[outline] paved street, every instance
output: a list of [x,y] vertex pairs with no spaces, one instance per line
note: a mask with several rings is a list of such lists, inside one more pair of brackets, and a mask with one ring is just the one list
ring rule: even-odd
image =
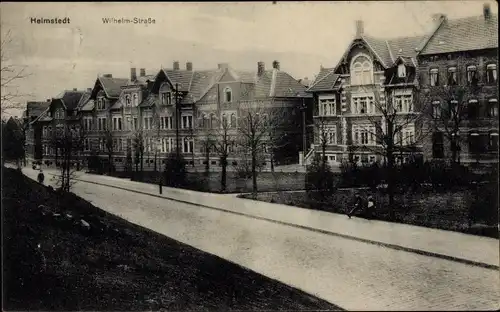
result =
[[[248,217],[114,188],[79,181],[74,187],[74,192],[102,209],[121,216],[132,222],[149,228],[187,244],[216,255],[293,286],[327,300],[349,310],[461,310],[498,309],[499,287],[499,273],[494,270],[384,247]],[[139,189],[143,184],[107,177],[95,177],[106,181]],[[181,196],[183,191],[164,189],[164,193]],[[416,240],[414,234],[408,231],[406,240]],[[26,174],[33,177],[35,173],[30,169],[24,169]],[[203,202],[209,203],[208,198],[222,199],[207,195]],[[88,174],[81,177],[88,178]]]

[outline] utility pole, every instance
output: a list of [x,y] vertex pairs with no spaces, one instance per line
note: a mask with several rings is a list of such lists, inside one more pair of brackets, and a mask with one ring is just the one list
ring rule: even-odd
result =
[[302,151],[303,156],[302,160],[304,167],[306,163],[305,157],[306,155],[306,109],[305,100],[306,99],[302,98],[302,121],[303,139],[303,153]]

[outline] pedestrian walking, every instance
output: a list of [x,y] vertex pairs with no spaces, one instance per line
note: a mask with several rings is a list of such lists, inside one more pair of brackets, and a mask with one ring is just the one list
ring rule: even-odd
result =
[[44,176],[43,171],[41,168],[40,171],[38,175],[38,182],[41,184],[43,184],[44,180]]
[[349,220],[353,214],[358,210],[363,208],[363,201],[360,195],[358,194],[355,195],[355,200],[354,207],[350,210],[348,214]]

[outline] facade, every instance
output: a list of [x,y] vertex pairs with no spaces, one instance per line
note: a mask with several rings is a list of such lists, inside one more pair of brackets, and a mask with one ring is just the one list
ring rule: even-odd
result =
[[[420,36],[390,39],[375,38],[364,35],[361,21],[356,22],[357,34],[337,66],[333,68],[321,68],[316,79],[308,90],[314,97],[314,124],[315,128],[314,143],[310,148],[307,155],[308,162],[316,152],[322,154],[322,139],[327,141],[325,155],[332,166],[339,166],[342,160],[351,159],[360,163],[384,162],[381,140],[388,126],[380,109],[390,101],[401,120],[401,129],[394,139],[397,151],[394,161],[401,163],[420,155],[427,159],[450,158],[455,145],[463,163],[478,162],[498,162],[498,90],[497,85],[498,21],[486,5],[484,15],[452,20],[441,15],[435,18],[436,23],[431,33]],[[444,117],[450,102],[457,104],[457,99],[443,98],[443,94],[450,96],[449,86],[471,86],[471,81],[477,82],[474,94],[459,97],[461,110],[459,131],[451,134],[449,118],[437,118],[432,116]],[[454,134],[461,138],[453,141]],[[445,92],[437,88],[446,86]],[[467,33],[467,39],[462,38]]]
[[[131,68],[130,78],[114,78],[109,73],[97,78],[92,89],[78,92],[79,96],[72,96],[71,105],[67,104],[68,91],[51,100],[49,108],[31,123],[32,128],[40,129],[40,137],[33,140],[40,151],[34,158],[57,164],[58,153],[48,144],[51,132],[64,120],[68,125],[73,123],[81,127],[85,136],[83,147],[78,159],[83,165],[87,164],[90,156],[98,156],[104,163],[109,162],[117,171],[141,161],[136,155],[138,136],[142,138],[144,149],[142,163],[137,165],[144,170],[155,170],[160,167],[169,153],[175,151],[178,143],[179,150],[192,167],[204,167],[208,163],[216,171],[220,164],[220,154],[213,148],[207,149],[207,140],[218,141],[222,133],[221,122],[227,122],[228,149],[228,167],[237,165],[246,159],[248,151],[244,149],[238,131],[240,122],[250,110],[259,107],[263,116],[278,109],[283,117],[273,128],[281,134],[281,142],[272,146],[261,145],[260,166],[268,168],[274,164],[296,163],[308,137],[312,137],[312,133],[307,134],[304,124],[310,120],[311,96],[305,92],[306,87],[287,73],[280,70],[279,62],[275,61],[272,68],[266,70],[264,62],[259,62],[255,72],[240,71],[232,68],[227,64],[220,64],[216,70],[194,70],[191,62],[186,63],[186,69],[181,69],[178,62],[174,62],[172,69],[161,69],[154,75],[146,75],[144,68],[137,76],[136,68]],[[271,137],[264,137],[262,142],[269,141]],[[61,114],[58,109],[64,109]]]
[[416,67],[416,48],[424,37],[420,36],[391,39],[375,38],[364,34],[363,21],[356,21],[356,36],[335,68],[322,68],[308,91],[314,96],[314,142],[307,153],[306,162],[310,162],[314,154],[324,155],[331,166],[338,167],[343,161],[350,160],[360,164],[384,161],[381,139],[387,130],[387,120],[386,101],[392,101],[395,112],[394,121],[400,123],[401,129],[394,138],[398,152],[396,162],[408,162],[410,146],[413,154],[421,149],[415,140],[416,132],[415,125],[411,118],[416,112],[413,102],[417,86]]
[[[431,103],[428,114],[431,133],[426,143],[425,156],[429,159],[450,159],[454,157],[457,162],[466,163],[485,163],[498,162],[498,17],[490,12],[490,7],[485,5],[483,15],[451,20],[442,15],[435,30],[422,45],[418,57],[421,92],[428,92]],[[455,96],[456,92],[451,92],[443,96],[443,89],[461,91],[466,93],[462,96]]]
[[27,102],[26,110],[24,110],[23,115],[23,120],[26,137],[25,148],[27,161],[31,162],[42,159],[41,137],[42,129],[40,128],[40,124],[35,122],[36,119],[49,108],[51,99],[49,99],[41,102],[39,101],[31,101]]
[[[80,113],[78,109],[78,104],[86,92],[74,89],[72,90],[66,90],[50,100],[49,105],[34,121],[30,122],[30,136],[34,146],[33,151],[28,151],[28,153],[33,160],[40,161],[46,165],[53,165],[57,166],[60,164],[62,155],[61,147],[56,142],[55,137],[62,132],[70,130],[80,130]],[[77,166],[80,162],[80,154],[76,152],[73,156],[74,161],[73,165]]]

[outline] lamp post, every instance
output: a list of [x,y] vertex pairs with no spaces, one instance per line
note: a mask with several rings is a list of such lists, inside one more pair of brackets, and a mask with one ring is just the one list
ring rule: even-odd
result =
[[301,108],[302,114],[302,122],[303,142],[303,149],[302,156],[303,154],[302,163],[305,167],[306,163],[305,159],[306,153],[306,111],[307,107],[305,103],[305,99],[303,97],[302,99],[302,104]]
[[[156,161],[158,160],[158,157],[155,157],[155,166],[157,169],[158,181],[159,185],[159,194],[162,194],[162,177],[161,170],[158,169],[160,167],[156,165]],[[156,155],[158,155],[161,147],[161,139],[158,137],[156,141],[156,147],[155,145],[156,150],[155,151]]]

